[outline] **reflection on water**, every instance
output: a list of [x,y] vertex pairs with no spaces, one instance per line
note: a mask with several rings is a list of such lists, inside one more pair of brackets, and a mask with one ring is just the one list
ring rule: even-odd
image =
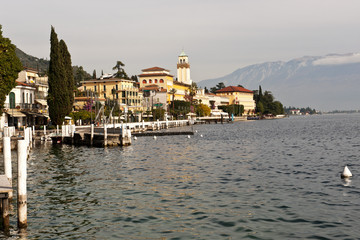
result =
[[[239,122],[232,124],[218,124],[193,126],[199,132],[189,139],[185,136],[166,136],[155,139],[148,137],[139,137],[130,147],[98,148],[40,145],[33,151],[29,160],[28,179],[29,239],[240,239],[244,238],[259,239],[356,239],[359,235],[360,198],[359,179],[355,176],[360,166],[358,160],[360,155],[359,114],[299,117],[270,121]],[[355,175],[348,183],[340,178],[340,173],[346,163]],[[12,217],[13,235],[16,239],[16,219]]]

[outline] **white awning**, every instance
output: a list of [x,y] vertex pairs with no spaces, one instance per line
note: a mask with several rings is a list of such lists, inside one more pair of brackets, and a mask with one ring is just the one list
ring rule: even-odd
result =
[[47,101],[43,99],[35,99],[35,103],[36,102],[44,106],[47,106]]
[[8,114],[12,117],[26,117],[26,115],[18,111],[14,111],[10,110],[6,113]]

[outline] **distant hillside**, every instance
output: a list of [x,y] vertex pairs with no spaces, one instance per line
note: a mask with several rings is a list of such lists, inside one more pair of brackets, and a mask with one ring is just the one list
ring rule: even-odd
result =
[[304,57],[285,62],[280,61],[276,62],[268,62],[249,66],[241,68],[226,76],[214,79],[205,80],[198,82],[198,86],[210,88],[215,86],[217,83],[222,82],[227,86],[240,84],[249,89],[258,89],[260,84],[263,90],[270,90],[278,100],[282,102],[285,106],[301,106],[305,107],[309,106],[321,110],[341,110],[360,109],[360,54],[334,54],[321,57]]
[[[49,60],[41,59],[32,56],[25,53],[21,50],[17,48],[16,49],[16,55],[18,56],[24,67],[32,68],[37,70],[39,71],[41,75],[45,75],[47,73],[49,66]],[[84,70],[82,66],[73,66],[73,71],[75,83],[76,86],[79,86],[81,81],[91,79],[92,77],[91,75]]]
[[36,57],[29,55],[25,53],[21,50],[17,48],[16,47],[15,53],[16,51],[16,54],[19,58],[25,68],[26,67],[32,68],[38,70],[39,70],[40,73],[46,73],[48,70],[49,64],[49,60],[42,59],[42,58],[40,59]]

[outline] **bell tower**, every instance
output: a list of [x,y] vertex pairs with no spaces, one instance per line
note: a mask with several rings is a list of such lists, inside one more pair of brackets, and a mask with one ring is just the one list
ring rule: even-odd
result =
[[182,52],[178,57],[177,70],[177,74],[178,82],[179,82],[190,85],[192,84],[192,81],[190,77],[190,65],[189,63],[187,54],[183,51]]

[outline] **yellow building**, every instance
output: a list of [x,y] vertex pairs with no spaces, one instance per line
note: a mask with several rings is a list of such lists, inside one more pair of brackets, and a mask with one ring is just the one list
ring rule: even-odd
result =
[[244,107],[244,113],[245,115],[249,115],[255,112],[255,102],[253,99],[253,91],[246,89],[242,87],[232,86],[230,86],[216,91],[216,95],[219,96],[228,97],[229,99],[229,104],[236,104],[243,105]]
[[112,100],[116,100],[123,110],[126,106],[129,110],[136,111],[142,111],[142,105],[141,101],[142,99],[142,95],[139,91],[138,83],[132,80],[121,79],[117,78],[110,78],[108,79],[95,79],[84,81],[82,83],[82,91],[91,91],[96,93],[99,98],[109,99]]
[[172,74],[170,74],[169,70],[159,67],[155,67],[144,69],[142,70],[142,74],[138,75],[140,84],[140,89],[150,85],[158,85],[160,90],[165,88],[167,91],[167,102],[169,103],[173,100],[172,98],[173,94],[170,93],[173,88],[177,91],[174,96],[176,100],[180,100],[185,101],[185,95],[188,94],[192,81],[190,78],[190,65],[188,60],[188,56],[183,52],[178,56],[177,69],[177,73],[178,77],[175,81]]

